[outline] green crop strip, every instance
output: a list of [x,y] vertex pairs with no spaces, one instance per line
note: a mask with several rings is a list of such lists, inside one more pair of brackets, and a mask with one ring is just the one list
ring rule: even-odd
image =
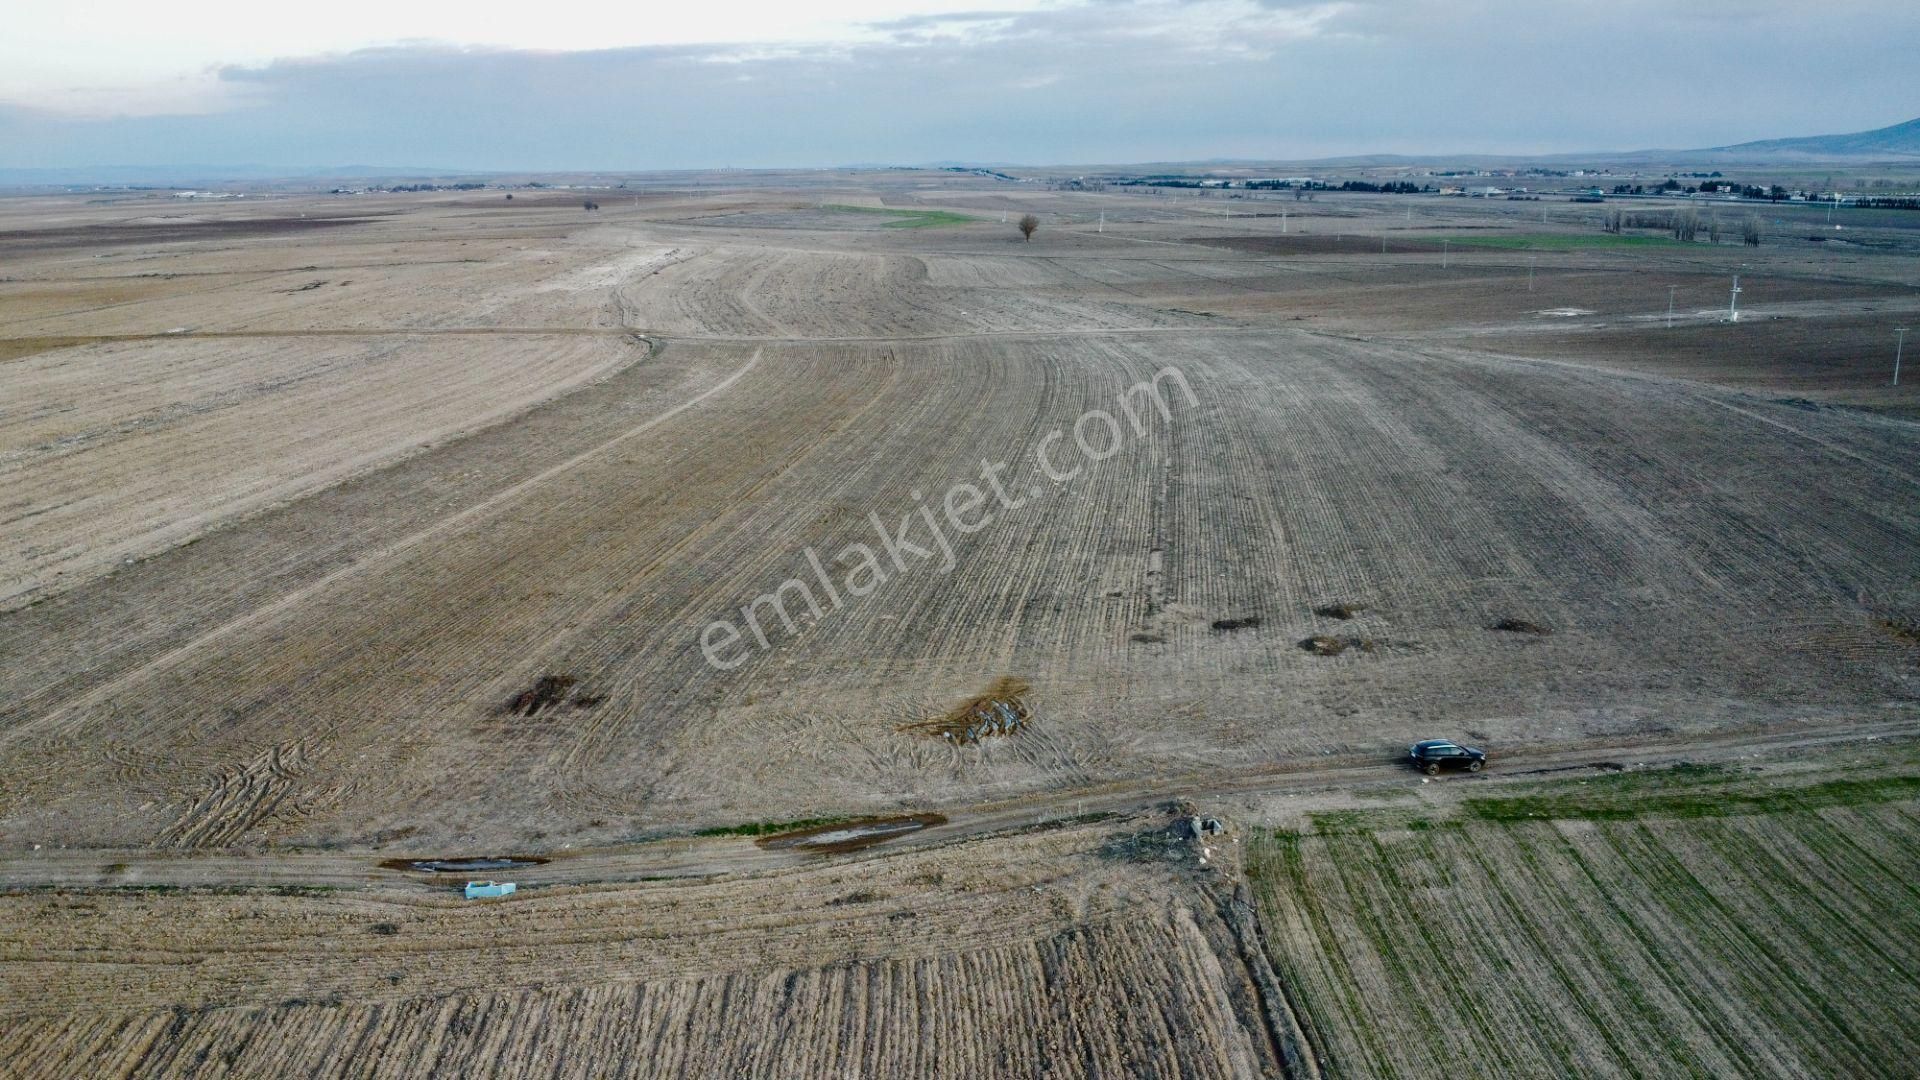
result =
[[949,227],[979,220],[973,217],[943,210],[920,210],[828,204],[821,208],[829,211],[847,213],[882,214],[899,219],[882,223],[882,227],[903,229]]
[[1506,823],[1539,820],[1623,821],[1649,817],[1682,818],[1718,817],[1864,805],[1920,797],[1920,776],[1895,776],[1872,779],[1832,781],[1794,788],[1742,788],[1724,785],[1708,791],[1651,792],[1637,784],[1613,788],[1605,781],[1591,781],[1592,791],[1573,794],[1470,799],[1465,801],[1466,813],[1479,820]]

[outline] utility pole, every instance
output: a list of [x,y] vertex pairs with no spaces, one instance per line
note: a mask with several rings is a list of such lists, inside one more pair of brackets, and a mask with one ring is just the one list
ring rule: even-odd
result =
[[1892,385],[1897,386],[1898,382],[1905,335],[1909,328],[1905,327],[1896,327],[1897,336],[1896,357],[1893,373]]
[[1528,287],[1529,292],[1534,292],[1535,271],[1537,264],[1537,256],[1531,256],[1529,264]]
[[1730,322],[1738,322],[1737,298],[1741,291],[1738,275],[1734,275],[1730,298]]
[[1287,211],[1283,210],[1282,213],[1282,218],[1283,234],[1286,234],[1288,230],[1287,221]]
[[1668,285],[1669,293],[1669,304],[1667,314],[1667,328],[1671,329],[1673,325],[1674,311],[1674,296],[1678,286]]
[[1448,268],[1450,261],[1450,240],[1443,240],[1443,269]]

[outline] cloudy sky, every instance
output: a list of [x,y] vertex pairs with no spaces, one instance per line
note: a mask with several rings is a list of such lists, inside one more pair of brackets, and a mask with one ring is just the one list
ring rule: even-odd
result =
[[965,161],[1045,164],[1438,152],[1510,153],[1697,146],[1884,126],[1920,115],[1920,5],[1899,1],[1621,0],[1603,4],[1529,0],[825,0],[807,3],[552,5],[484,0],[343,0],[269,5],[222,0],[98,0],[16,5],[0,38],[0,168],[207,164],[414,166],[482,170],[656,169]]

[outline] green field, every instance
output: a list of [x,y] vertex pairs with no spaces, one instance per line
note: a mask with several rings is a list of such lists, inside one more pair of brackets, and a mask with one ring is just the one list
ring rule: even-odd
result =
[[1330,1076],[1483,1075],[1904,1076],[1920,1050],[1920,791],[1912,764],[1896,763],[1880,776],[1836,779],[1831,772],[1784,781],[1716,767],[1607,775],[1543,784],[1525,796],[1476,799],[1425,814],[1406,806],[1316,816],[1308,831],[1256,835],[1247,860],[1270,955]]
[[822,209],[839,212],[889,215],[898,219],[883,223],[883,227],[904,229],[946,227],[968,223],[979,219],[970,216],[942,210],[920,210],[828,204]]

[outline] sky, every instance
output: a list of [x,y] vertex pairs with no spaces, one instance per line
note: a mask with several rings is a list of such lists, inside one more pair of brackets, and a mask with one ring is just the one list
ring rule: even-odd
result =
[[0,169],[121,165],[379,166],[512,171],[622,170],[944,162],[1069,164],[1246,158],[1284,160],[1367,153],[1540,153],[1714,146],[1753,139],[1861,130],[1920,117],[1920,6],[1905,2],[1620,0],[1601,5],[1542,0],[870,0],[537,5],[476,0],[335,0],[309,4],[83,0],[15,6],[0,37]]

